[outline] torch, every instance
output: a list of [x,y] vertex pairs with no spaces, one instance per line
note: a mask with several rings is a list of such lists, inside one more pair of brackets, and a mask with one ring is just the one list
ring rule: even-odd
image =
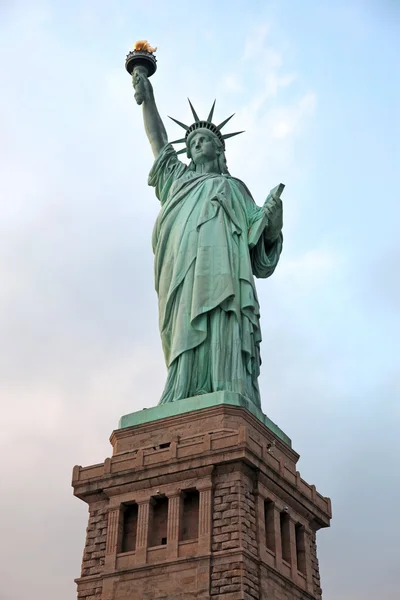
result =
[[[129,74],[132,75],[135,82],[135,71],[139,76],[141,73],[148,77],[152,76],[157,68],[157,61],[154,53],[157,49],[150,46],[148,42],[144,40],[135,42],[133,51],[129,52],[126,58],[125,67]],[[134,95],[138,104],[142,104],[143,100],[142,95],[138,92]]]

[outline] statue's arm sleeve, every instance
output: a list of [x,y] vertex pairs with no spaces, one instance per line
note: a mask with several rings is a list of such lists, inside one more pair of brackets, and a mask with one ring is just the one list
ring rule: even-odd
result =
[[272,275],[278,263],[281,252],[282,251],[283,239],[282,233],[280,233],[277,239],[273,243],[269,244],[263,234],[260,238],[258,242],[250,251],[250,255],[253,273],[255,277],[262,278],[266,278]]
[[168,198],[171,187],[172,184],[185,173],[188,167],[178,159],[177,154],[171,144],[167,143],[164,147],[154,162],[148,178],[148,184],[155,188],[155,192],[162,205],[165,203]]

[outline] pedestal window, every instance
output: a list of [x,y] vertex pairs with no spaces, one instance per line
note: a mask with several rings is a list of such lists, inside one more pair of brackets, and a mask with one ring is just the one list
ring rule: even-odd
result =
[[136,550],[137,526],[138,520],[138,508],[137,504],[128,504],[122,506],[123,515],[122,516],[123,524],[122,531],[121,552],[130,552]]
[[306,575],[306,560],[305,537],[305,529],[301,524],[297,523],[295,526],[296,556],[297,554],[297,567],[300,572]]
[[290,531],[290,518],[287,512],[284,511],[280,513],[280,531],[281,537],[282,559],[290,564],[291,562],[291,554]]
[[151,501],[149,527],[149,547],[159,546],[167,544],[168,511],[168,498],[164,496],[157,497],[153,497]]
[[195,490],[184,491],[183,494],[181,507],[181,519],[179,541],[185,541],[198,539],[199,523],[199,492]]
[[265,541],[267,548],[273,552],[275,552],[276,546],[275,537],[275,533],[274,514],[275,508],[274,503],[268,499],[264,501],[264,508],[265,530]]

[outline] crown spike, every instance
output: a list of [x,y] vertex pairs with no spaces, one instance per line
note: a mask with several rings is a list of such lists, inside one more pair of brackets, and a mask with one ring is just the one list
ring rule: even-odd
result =
[[187,148],[185,146],[184,148],[179,150],[180,151],[176,151],[176,153],[177,155],[187,152]]
[[200,120],[191,102],[189,98],[188,97],[188,101],[194,118],[196,122],[199,122]]
[[188,129],[189,131],[189,126],[186,125],[172,117],[169,116],[170,119],[172,120],[180,126],[187,131]]
[[228,122],[234,115],[235,114],[234,112],[231,116],[224,120],[221,124],[217,126],[217,129],[220,131]]
[[185,143],[186,143],[186,139],[185,138],[181,138],[181,139],[169,142],[172,144]]
[[222,137],[224,140],[240,134],[243,133],[244,133],[244,131],[241,131],[237,132],[231,133],[223,135],[222,136]]
[[209,115],[207,119],[207,121],[212,122],[213,115],[216,101],[215,99],[214,101],[211,108]]

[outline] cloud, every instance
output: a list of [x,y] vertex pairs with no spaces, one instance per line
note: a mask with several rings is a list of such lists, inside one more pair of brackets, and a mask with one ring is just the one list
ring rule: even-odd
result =
[[242,91],[243,87],[241,82],[238,76],[234,74],[230,74],[232,75],[227,75],[223,77],[221,82],[221,86],[223,90],[229,93],[233,93]]
[[242,58],[243,62],[254,60],[254,58],[259,56],[265,52],[265,43],[268,35],[270,31],[271,27],[270,23],[266,21],[255,27],[248,33],[244,46]]
[[[223,97],[229,99],[233,94],[236,111],[235,119],[230,122],[231,131],[237,122],[236,128],[245,130],[245,134],[227,142],[227,154],[230,171],[240,177],[244,164],[246,169],[243,177],[259,204],[263,203],[269,189],[261,189],[260,184],[270,181],[272,189],[275,177],[282,177],[281,182],[288,173],[306,168],[304,146],[307,142],[307,132],[312,127],[317,105],[317,94],[313,89],[309,89],[292,67],[291,59],[286,54],[286,44],[278,37],[272,22],[266,21],[248,31],[241,58],[229,74],[221,77],[219,84]],[[246,93],[250,85],[252,94]],[[265,176],[260,179],[260,172]]]
[[282,139],[292,135],[299,131],[303,125],[305,118],[313,114],[316,104],[316,96],[312,93],[308,93],[304,96],[303,96],[297,105],[291,109],[278,109],[272,117],[272,127],[271,136],[275,139]]

